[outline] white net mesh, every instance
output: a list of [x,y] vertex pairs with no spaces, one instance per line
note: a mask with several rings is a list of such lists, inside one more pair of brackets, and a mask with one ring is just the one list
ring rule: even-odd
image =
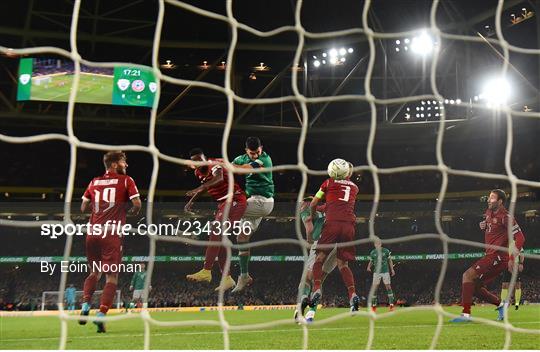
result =
[[[362,11],[361,26],[344,30],[318,33],[306,31],[301,22],[302,0],[296,1],[294,25],[281,27],[263,32],[237,21],[233,14],[232,0],[226,1],[226,16],[208,11],[179,1],[169,0],[160,0],[158,16],[153,40],[152,61],[153,74],[160,80],[171,84],[211,89],[227,96],[227,113],[222,142],[222,154],[226,169],[230,177],[234,173],[247,173],[234,168],[228,158],[228,141],[234,117],[234,103],[261,104],[292,102],[299,104],[302,127],[297,152],[298,164],[274,166],[271,171],[296,170],[302,173],[302,184],[298,196],[298,202],[304,197],[308,175],[325,175],[326,171],[311,170],[304,162],[303,152],[309,120],[307,104],[332,102],[355,101],[368,102],[371,112],[371,125],[367,149],[367,165],[355,167],[355,171],[368,171],[372,173],[375,189],[369,224],[369,238],[340,245],[369,243],[373,241],[376,235],[374,223],[380,198],[379,174],[388,174],[417,171],[437,171],[442,175],[442,183],[435,211],[435,222],[437,233],[418,234],[382,241],[387,244],[422,239],[438,239],[442,243],[444,254],[448,254],[448,245],[452,243],[482,248],[485,244],[451,237],[444,232],[440,222],[442,206],[445,198],[449,175],[465,176],[509,181],[511,188],[511,198],[510,215],[514,215],[518,185],[540,187],[540,183],[521,179],[514,174],[510,162],[513,143],[512,118],[540,118],[540,113],[515,111],[503,106],[500,110],[506,115],[507,139],[505,158],[506,174],[499,174],[453,169],[445,164],[442,152],[445,129],[445,117],[441,116],[438,129],[436,148],[437,164],[386,168],[379,168],[373,158],[373,148],[377,129],[376,104],[391,104],[430,99],[441,102],[445,99],[439,92],[436,81],[436,72],[439,53],[436,49],[432,60],[430,79],[432,94],[383,99],[374,95],[371,88],[371,80],[376,58],[375,39],[393,39],[418,34],[419,31],[388,33],[375,32],[369,27],[368,12],[373,2],[366,0]],[[234,62],[239,29],[260,37],[271,37],[286,32],[295,32],[299,38],[294,57],[293,68],[300,64],[306,38],[311,39],[335,38],[353,34],[366,35],[369,44],[370,54],[364,86],[365,94],[315,97],[306,97],[299,91],[297,70],[292,70],[292,95],[265,99],[249,99],[236,95],[231,85],[232,77],[232,65],[226,65],[224,86],[170,77],[160,72],[158,57],[161,34],[165,10],[165,3],[206,17],[225,22],[229,25],[231,36],[226,62]],[[125,64],[116,62],[100,63],[88,61],[81,57],[77,49],[77,32],[81,0],[75,0],[73,9],[70,36],[71,51],[67,51],[56,47],[41,47],[14,49],[0,46],[0,52],[21,55],[52,53],[71,59],[75,65],[75,73],[67,111],[67,134],[46,134],[24,137],[16,137],[0,134],[0,140],[10,143],[33,143],[51,140],[66,141],[70,146],[70,164],[65,195],[64,224],[72,223],[70,205],[72,201],[78,148],[106,151],[117,150],[146,152],[152,156],[153,166],[146,207],[146,220],[148,224],[153,223],[153,207],[160,159],[180,165],[192,164],[193,162],[161,153],[155,143],[156,114],[159,101],[160,87],[159,83],[151,113],[148,145],[109,145],[86,142],[77,138],[73,127],[75,98],[77,94],[82,64],[97,67],[112,67]],[[263,329],[292,323],[289,319],[249,325],[232,325],[228,323],[223,311],[219,310],[219,320],[161,321],[154,319],[145,307],[139,315],[117,315],[99,319],[109,321],[140,317],[144,322],[144,348],[149,349],[151,345],[151,326],[220,326],[223,333],[223,349],[230,349],[229,332],[251,329]],[[440,1],[434,0],[431,7],[429,33],[439,42],[444,39],[474,42],[488,41],[503,48],[504,60],[501,70],[502,77],[506,76],[511,52],[540,55],[540,49],[526,49],[509,44],[502,35],[501,23],[504,1],[499,0],[496,12],[496,39],[483,38],[445,33],[437,26],[436,15]],[[376,315],[371,312],[359,312],[355,314],[369,317],[369,337],[365,348],[370,349],[373,343],[376,321],[413,310],[431,310],[437,314],[439,320],[429,348],[436,348],[442,330],[444,318],[456,316],[444,310],[440,303],[440,294],[449,259],[445,255],[435,290],[433,306],[415,307]],[[258,247],[278,243],[297,243],[306,255],[307,242],[303,240],[297,215],[296,229],[297,239],[260,241],[242,245],[232,244],[224,235],[222,243],[227,249],[226,271],[230,267],[231,249]],[[144,293],[144,302],[148,301],[148,288],[151,281],[157,241],[178,241],[200,246],[208,246],[208,242],[176,237],[149,236],[150,244],[148,271]],[[540,330],[520,328],[512,325],[506,314],[503,323],[480,318],[472,318],[480,323],[506,330],[504,348],[509,349],[513,332],[540,334]],[[68,315],[64,307],[60,305],[61,334],[58,347],[65,350],[68,334],[67,321],[80,318]],[[32,227],[39,227],[44,221],[14,221],[1,219],[0,225]],[[348,312],[317,321],[316,325],[326,324],[351,316]],[[61,276],[59,302],[63,301],[67,275],[64,271]],[[68,260],[72,246],[72,236],[66,236],[64,260]],[[308,329],[304,324],[302,345],[297,347],[307,349],[309,336]],[[223,307],[224,292],[219,290],[218,306]],[[229,177],[229,195],[233,194],[233,178]],[[510,292],[517,279],[514,271],[510,286]],[[525,254],[527,258],[540,259],[539,255]],[[486,109],[485,105],[471,104],[475,108]],[[375,292],[373,286],[368,297],[368,303]],[[304,282],[305,270],[300,282]]]

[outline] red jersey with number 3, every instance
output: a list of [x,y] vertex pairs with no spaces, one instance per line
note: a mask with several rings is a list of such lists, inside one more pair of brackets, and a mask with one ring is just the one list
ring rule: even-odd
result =
[[[222,167],[219,163],[223,160],[221,159],[209,158],[207,161],[211,163],[208,167],[204,173],[201,169],[203,168],[198,168],[195,170],[195,174],[202,184],[208,182],[214,178],[219,169],[223,171],[223,181],[215,185],[206,191],[218,202],[226,200],[228,192],[228,174],[226,170],[222,170]],[[233,200],[245,201],[246,196],[244,192],[240,186],[233,180],[234,183],[233,188]]]
[[326,221],[350,221],[354,222],[356,218],[354,211],[356,197],[359,191],[358,185],[347,179],[343,180],[336,180],[329,178],[322,184],[318,193],[317,192],[317,197],[321,198],[323,193],[326,200],[326,206],[325,211]]
[[91,201],[92,209],[92,213],[90,219],[90,224],[105,224],[109,221],[116,221],[116,224],[126,224],[126,214],[129,207],[130,200],[139,196],[139,192],[133,179],[129,176],[111,172],[107,172],[102,176],[94,178],[90,183],[85,192],[82,198]]

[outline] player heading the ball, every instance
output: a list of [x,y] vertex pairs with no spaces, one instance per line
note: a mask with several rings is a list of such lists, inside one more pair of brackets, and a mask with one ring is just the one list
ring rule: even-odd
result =
[[[141,202],[139,192],[133,179],[126,174],[128,165],[126,154],[121,151],[110,151],[104,155],[103,160],[106,171],[104,175],[94,178],[88,186],[82,198],[81,213],[91,210],[90,225],[99,224],[104,225],[114,221],[118,224],[125,224],[130,201],[132,206],[128,213],[137,215],[141,208]],[[92,225],[86,237],[86,255],[90,273],[84,283],[81,316],[89,316],[91,298],[102,275],[102,272],[96,272],[94,263],[101,263],[98,267],[107,268],[113,268],[118,267],[122,260],[122,249],[123,239],[121,233],[120,226],[110,229],[105,228],[105,236],[95,236],[91,234]],[[116,291],[118,279],[118,272],[104,272],[106,277],[106,283],[101,297],[99,311],[96,316],[100,317],[104,316],[112,305]],[[98,333],[105,333],[105,323],[96,321]],[[87,320],[79,320],[79,324],[85,325]]]
[[[320,302],[322,295],[321,291],[323,270],[322,268],[327,256],[332,250],[332,244],[342,244],[354,240],[356,219],[354,211],[356,197],[359,191],[358,186],[349,179],[351,167],[349,163],[342,159],[335,159],[330,162],[328,169],[329,178],[322,185],[310,204],[311,219],[316,219],[317,204],[325,197],[326,201],[325,213],[326,218],[316,251],[317,255],[313,267],[313,285],[310,306],[314,307]],[[351,311],[358,311],[360,300],[356,293],[354,278],[348,263],[355,260],[355,249],[353,245],[337,247],[337,265],[339,269],[344,283],[347,288]]]

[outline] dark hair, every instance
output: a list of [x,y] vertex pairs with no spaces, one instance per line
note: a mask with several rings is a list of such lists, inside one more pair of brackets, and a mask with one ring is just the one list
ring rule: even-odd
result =
[[262,146],[262,144],[259,138],[257,137],[248,137],[246,140],[245,144],[246,148],[253,151]]
[[191,157],[195,155],[197,155],[204,154],[203,150],[200,148],[194,148],[189,151],[189,156]]
[[111,167],[112,163],[117,162],[118,162],[123,159],[127,160],[126,154],[124,152],[120,151],[108,151],[103,157],[103,162],[105,166],[107,169]]
[[495,189],[491,191],[491,193],[495,193],[497,195],[498,199],[498,200],[502,200],[503,204],[506,201],[507,197],[506,193],[501,189]]

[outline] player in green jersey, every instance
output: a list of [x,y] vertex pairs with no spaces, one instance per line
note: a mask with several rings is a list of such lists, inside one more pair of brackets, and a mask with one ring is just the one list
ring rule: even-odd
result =
[[[387,291],[389,307],[392,311],[394,308],[394,295],[391,286],[391,281],[390,277],[395,275],[394,267],[391,256],[391,252],[386,248],[382,247],[382,241],[377,237],[374,242],[374,248],[369,255],[369,260],[367,268],[367,272],[372,272],[372,266],[374,267],[373,274],[373,278],[374,294],[372,300],[372,310],[375,311],[377,304],[377,290],[381,280],[381,278]],[[380,268],[378,268],[379,262],[380,260]]]
[[[132,302],[135,307],[142,307],[142,301],[145,282],[147,273],[145,269],[145,263],[141,263],[141,272],[135,272],[132,278],[129,289],[133,291]],[[149,290],[152,288],[149,286]]]
[[[308,242],[312,244],[306,264],[307,268],[306,279],[302,295],[301,304],[301,313],[304,317],[304,312],[309,303],[309,298],[311,295],[313,276],[312,270],[315,262],[317,242],[319,240],[325,220],[324,209],[324,205],[317,210],[315,219],[310,218],[310,209],[309,205],[314,197],[306,197],[303,200],[300,210],[300,217],[305,227],[307,239]],[[337,251],[335,247],[327,257],[323,265],[323,272],[322,281],[324,281],[328,274],[332,272],[337,265],[337,260],[336,255]],[[317,307],[318,306],[313,306],[305,315],[306,320],[309,324],[313,321]],[[295,309],[294,317],[295,321],[299,322],[299,311]]]
[[[258,173],[251,173],[246,176],[245,191],[248,197],[247,202],[247,207],[242,220],[248,223],[251,229],[250,234],[239,234],[237,243],[244,244],[249,242],[252,235],[258,228],[263,218],[272,212],[274,205],[274,183],[271,171]],[[231,162],[241,168],[255,169],[262,168],[272,168],[272,158],[263,150],[263,145],[258,137],[248,137],[245,144],[245,154],[238,156]],[[232,291],[233,293],[240,292],[254,281],[249,274],[248,265],[250,258],[250,249],[241,249],[239,253],[240,274],[236,286]]]

